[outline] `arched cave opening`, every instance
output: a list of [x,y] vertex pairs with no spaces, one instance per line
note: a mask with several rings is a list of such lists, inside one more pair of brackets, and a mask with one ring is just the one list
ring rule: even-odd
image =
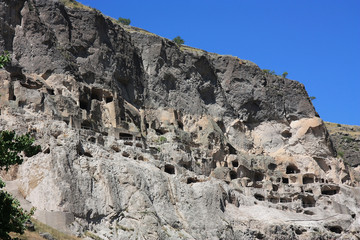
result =
[[289,174],[300,173],[300,170],[293,164],[289,164],[286,169],[286,174]]

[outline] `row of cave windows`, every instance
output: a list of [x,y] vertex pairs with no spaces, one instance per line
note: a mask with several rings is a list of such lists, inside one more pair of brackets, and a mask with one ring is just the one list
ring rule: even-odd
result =
[[[251,171],[244,168],[244,170],[240,172],[240,177],[248,177],[251,179],[256,182],[258,181],[262,181],[264,178],[264,174],[258,171]],[[328,181],[323,179],[316,178],[308,176],[304,175],[306,176],[303,176],[303,184],[308,184],[316,182],[324,183],[328,183]],[[175,169],[173,165],[169,164],[165,165],[165,172],[169,173],[170,174],[175,174]],[[289,178],[283,177],[282,178],[278,178],[276,181],[280,183],[281,182],[285,184],[289,184]],[[231,179],[235,179],[239,177],[237,172],[232,170],[229,174]],[[336,194],[331,190],[323,190],[324,194],[327,192],[328,194],[326,195],[331,195],[331,193]],[[272,190],[277,191],[277,188]],[[237,160],[235,162],[238,164]],[[234,162],[233,165],[234,167]]]
[[[305,208],[306,207],[315,207],[316,201],[313,196],[307,195],[309,196],[304,196],[301,198],[302,202],[302,206]],[[285,198],[287,197],[282,198],[274,197],[272,196],[267,198],[268,201],[274,203],[289,203],[293,201],[291,198]],[[338,193],[339,193],[339,189],[329,189],[323,188],[325,189],[321,189],[321,194],[326,195],[334,195]],[[259,194],[254,194],[254,198],[258,200],[259,201],[265,201],[265,197],[263,195]]]

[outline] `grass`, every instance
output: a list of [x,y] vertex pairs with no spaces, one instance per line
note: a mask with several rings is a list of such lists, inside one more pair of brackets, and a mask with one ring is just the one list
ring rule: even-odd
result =
[[103,239],[92,233],[88,231],[86,233],[85,231],[85,236],[89,237],[95,240],[103,240]]
[[29,231],[27,229],[23,235],[13,233],[12,232],[11,237],[15,238],[16,237],[21,240],[42,240],[46,239],[42,237],[41,238],[40,233],[48,233],[54,237],[55,239],[64,240],[79,240],[83,239],[63,233],[33,218],[31,220],[33,223],[35,227],[35,232]]
[[123,28],[127,31],[131,33],[136,32],[152,36],[159,36],[155,34],[140,28],[132,26],[127,25],[123,25],[119,23],[115,20],[116,21],[112,21],[116,24],[118,24],[122,25]]
[[[325,122],[326,127],[331,134],[340,133],[344,134],[348,134],[349,137],[350,135],[349,139],[351,138],[353,139],[359,136],[360,136],[360,126],[353,125],[337,124],[338,123]],[[351,130],[352,129],[354,130]]]
[[188,46],[181,45],[180,48],[180,50],[185,51],[201,52],[207,52],[201,49],[196,48]]

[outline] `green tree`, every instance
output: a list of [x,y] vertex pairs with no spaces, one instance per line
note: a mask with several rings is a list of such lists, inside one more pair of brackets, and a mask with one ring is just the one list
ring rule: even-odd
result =
[[[23,155],[30,157],[41,151],[41,147],[37,145],[33,145],[34,139],[29,136],[28,134],[17,136],[14,131],[0,131],[0,170],[4,169],[7,171],[11,165],[23,163]],[[34,214],[34,208],[29,213],[20,207],[20,203],[12,197],[12,195],[2,189],[6,185],[0,178],[0,239],[6,240],[11,239],[8,233],[13,232],[23,234],[25,229],[24,223]]]
[[310,100],[315,100],[317,98],[314,96],[310,96],[310,98],[309,96]]
[[0,55],[0,69],[6,66],[11,60],[10,55],[9,53],[5,51],[4,54]]
[[182,45],[186,42],[179,36],[176,37],[172,40],[178,45]]
[[286,78],[288,74],[288,72],[284,72],[282,75],[283,78]]
[[117,21],[119,21],[117,22],[125,25],[130,25],[131,21],[130,19],[126,19],[126,18],[119,17]]
[[276,75],[275,71],[267,69],[262,69],[262,70],[265,74]]

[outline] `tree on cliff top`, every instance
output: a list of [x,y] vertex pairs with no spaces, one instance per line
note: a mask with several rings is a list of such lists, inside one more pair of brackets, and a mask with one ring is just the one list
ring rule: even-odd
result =
[[119,17],[117,21],[119,21],[117,22],[125,25],[130,25],[131,21],[130,19],[126,19],[126,18]]
[[[34,139],[27,135],[29,134],[17,136],[14,131],[0,131],[0,170],[4,169],[7,171],[11,165],[20,164],[23,162],[22,153],[29,157],[34,155],[41,151],[41,147],[37,145],[33,145]],[[23,234],[25,229],[24,223],[33,215],[34,209],[28,212],[21,208],[18,200],[14,199],[12,195],[2,189],[6,185],[0,178],[0,239],[6,240],[11,239],[8,233],[13,232]]]
[[175,37],[173,40],[176,44],[181,45],[185,43],[185,41],[179,36]]

